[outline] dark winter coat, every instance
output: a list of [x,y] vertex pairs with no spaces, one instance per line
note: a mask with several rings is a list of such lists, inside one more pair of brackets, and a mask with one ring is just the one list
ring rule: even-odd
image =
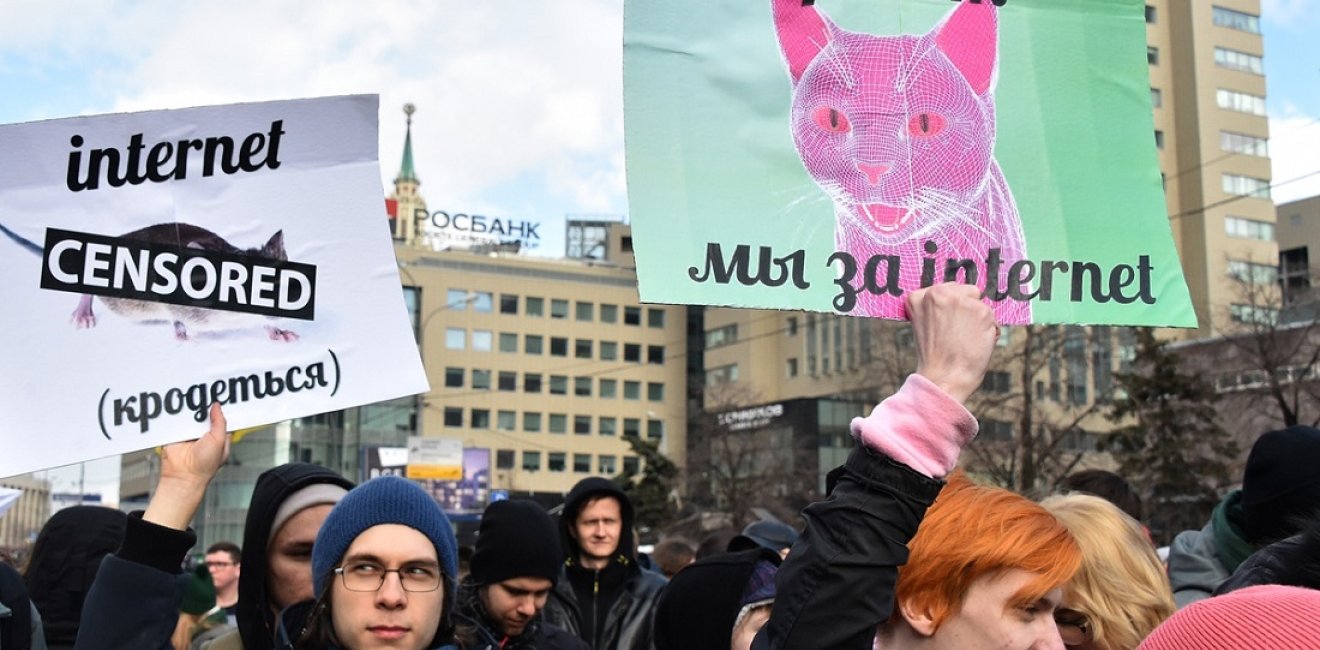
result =
[[1261,585],[1281,585],[1320,589],[1320,521],[1304,532],[1263,548],[1252,555],[1226,580],[1215,591],[1215,596],[1246,587]]
[[[803,512],[807,528],[777,573],[777,593],[770,620],[753,641],[752,650],[772,650],[829,648],[833,650],[871,650],[877,626],[888,619],[894,606],[898,567],[908,560],[907,545],[944,484],[859,446],[851,452],[828,499],[808,506]],[[840,614],[840,606],[848,609],[846,616]]]
[[124,535],[126,515],[115,509],[97,506],[74,506],[55,513],[42,528],[34,544],[32,554],[25,572],[25,579],[32,602],[41,613],[47,643],[52,649],[72,647],[78,633],[84,602],[103,558],[118,548]]
[[[545,620],[575,635],[596,650],[653,650],[652,629],[654,612],[660,593],[667,581],[660,574],[642,569],[636,562],[632,532],[634,517],[632,505],[626,494],[614,483],[604,478],[592,477],[579,482],[568,494],[560,518],[561,539],[567,555],[564,572],[552,590],[542,614]],[[589,499],[601,496],[615,497],[621,505],[622,528],[617,553],[607,567],[597,571],[579,565],[580,548],[570,532],[578,514]]]

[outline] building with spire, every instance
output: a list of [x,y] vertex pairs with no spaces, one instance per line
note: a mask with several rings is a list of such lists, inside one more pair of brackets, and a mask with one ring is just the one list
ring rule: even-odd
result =
[[406,130],[404,147],[399,172],[394,181],[394,191],[386,200],[387,212],[394,240],[409,245],[416,245],[421,239],[421,222],[425,220],[427,213],[426,204],[419,191],[421,182],[416,173],[413,157],[411,126],[416,107],[411,102],[403,107],[406,118]]

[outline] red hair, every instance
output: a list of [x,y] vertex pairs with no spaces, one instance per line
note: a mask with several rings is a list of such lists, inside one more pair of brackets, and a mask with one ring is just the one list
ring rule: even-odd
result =
[[1080,567],[1081,553],[1077,543],[1065,527],[1049,512],[1034,502],[1007,490],[973,484],[962,472],[955,472],[925,516],[909,546],[909,562],[900,568],[896,591],[896,601],[914,610],[930,614],[936,628],[959,609],[971,584],[979,578],[1017,569],[1037,575],[1015,595],[1015,604],[1026,604],[1040,599],[1048,592],[1065,584]]

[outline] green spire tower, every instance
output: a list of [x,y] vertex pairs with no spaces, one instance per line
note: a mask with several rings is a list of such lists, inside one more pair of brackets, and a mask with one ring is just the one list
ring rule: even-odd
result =
[[390,199],[397,201],[394,238],[408,245],[417,245],[421,243],[422,225],[428,214],[424,200],[419,193],[420,181],[417,176],[414,164],[411,133],[412,116],[416,110],[415,104],[409,103],[404,105],[403,110],[406,116],[406,134],[400,170],[394,181],[394,192]]

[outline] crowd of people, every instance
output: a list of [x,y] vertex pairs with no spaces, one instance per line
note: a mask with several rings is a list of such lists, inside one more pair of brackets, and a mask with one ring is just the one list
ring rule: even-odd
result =
[[827,497],[803,510],[804,529],[767,521],[696,547],[676,539],[656,545],[651,562],[637,553],[632,502],[621,488],[605,478],[585,478],[568,493],[557,521],[534,501],[498,501],[485,510],[471,554],[462,558],[448,519],[428,493],[404,478],[385,476],[357,485],[322,467],[292,462],[262,473],[252,494],[242,546],[222,542],[206,549],[203,562],[187,565],[196,539],[188,527],[211,479],[227,457],[229,440],[220,406],[212,406],[207,435],[163,449],[159,483],[145,512],[125,515],[97,508],[74,508],[54,516],[38,539],[24,576],[0,564],[0,650],[38,648],[204,650],[407,649],[766,650],[776,649],[1063,650],[1269,649],[1320,648],[1320,476],[1312,468],[1320,453],[1320,430],[1297,427],[1263,434],[1249,455],[1241,489],[1226,496],[1203,529],[1178,535],[1164,562],[1141,523],[1140,500],[1121,478],[1105,472],[1084,471],[1064,481],[1065,490],[1038,503],[1011,491],[977,484],[954,468],[979,426],[963,404],[980,385],[999,334],[991,312],[969,285],[941,285],[909,294],[906,305],[918,348],[918,367],[899,390],[851,425],[858,446],[829,478]]

